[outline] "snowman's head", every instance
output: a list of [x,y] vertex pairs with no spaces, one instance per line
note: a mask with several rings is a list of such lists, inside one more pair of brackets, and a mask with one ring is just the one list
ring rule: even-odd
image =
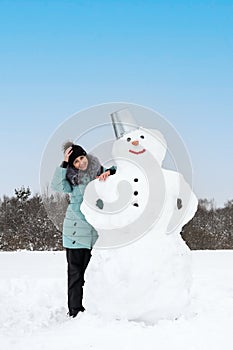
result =
[[167,144],[162,134],[158,130],[154,129],[146,129],[140,126],[139,128],[130,132],[125,134],[114,142],[113,147],[112,154],[114,158],[122,158],[129,159],[137,161],[141,160],[141,158],[145,157],[148,152],[155,158],[157,162],[161,165],[166,153]]

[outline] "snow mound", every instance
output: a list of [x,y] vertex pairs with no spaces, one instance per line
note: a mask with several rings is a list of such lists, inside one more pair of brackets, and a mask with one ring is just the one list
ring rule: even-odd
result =
[[191,254],[189,249],[185,243],[179,235],[163,236],[158,236],[152,229],[146,236],[130,245],[121,248],[105,251],[95,250],[92,254],[92,259],[86,271],[86,279],[90,282],[84,286],[84,296],[86,308],[92,313],[105,316],[110,319],[125,319],[153,324],[161,319],[174,319],[184,314],[190,300],[191,275]]
[[0,318],[1,330],[5,333],[23,335],[29,332],[32,333],[39,330],[44,329],[65,321],[67,319],[66,314],[64,286],[64,281],[60,280],[50,280],[49,285],[47,280],[14,278],[10,280],[4,280],[1,282],[0,293],[0,310],[1,308]]

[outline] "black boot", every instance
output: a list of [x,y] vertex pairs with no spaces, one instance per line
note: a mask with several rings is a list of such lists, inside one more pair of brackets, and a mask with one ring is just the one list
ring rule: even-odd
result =
[[68,316],[71,317],[75,318],[79,312],[84,312],[85,310],[85,309],[82,305],[80,308],[76,309],[72,309],[68,312]]

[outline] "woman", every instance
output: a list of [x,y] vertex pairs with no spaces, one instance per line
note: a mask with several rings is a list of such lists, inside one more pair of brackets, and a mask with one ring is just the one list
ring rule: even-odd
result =
[[115,174],[116,170],[116,166],[106,169],[101,165],[97,157],[87,153],[80,145],[76,145],[71,142],[66,142],[63,147],[64,149],[64,160],[60,166],[56,168],[51,184],[51,188],[56,191],[70,194],[70,202],[67,209],[63,225],[63,245],[66,250],[66,255],[68,266],[68,315],[72,317],[76,317],[79,311],[83,312],[86,309],[82,306],[84,278],[84,274],[91,257],[91,251],[98,237],[97,231],[86,220],[80,209],[80,206],[83,200],[83,196],[86,185],[91,181],[97,178],[101,181],[105,181],[109,175]]

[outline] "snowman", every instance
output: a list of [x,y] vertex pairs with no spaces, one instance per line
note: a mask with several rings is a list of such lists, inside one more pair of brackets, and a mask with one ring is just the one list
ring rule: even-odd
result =
[[175,171],[163,169],[162,164],[166,154],[167,148],[166,140],[159,130],[145,128],[137,125],[133,117],[128,109],[122,109],[111,114],[116,140],[113,145],[112,154],[113,160],[116,165],[116,173],[105,181],[94,180],[87,185],[85,191],[81,209],[87,220],[100,233],[95,248],[113,248],[106,250],[97,249],[93,250],[92,262],[86,272],[86,279],[91,281],[85,285],[86,305],[90,312],[101,314],[112,318],[133,320],[153,323],[161,319],[174,319],[185,313],[190,300],[191,274],[191,259],[190,250],[180,236],[181,229],[194,215],[197,208],[197,198],[182,175]]

